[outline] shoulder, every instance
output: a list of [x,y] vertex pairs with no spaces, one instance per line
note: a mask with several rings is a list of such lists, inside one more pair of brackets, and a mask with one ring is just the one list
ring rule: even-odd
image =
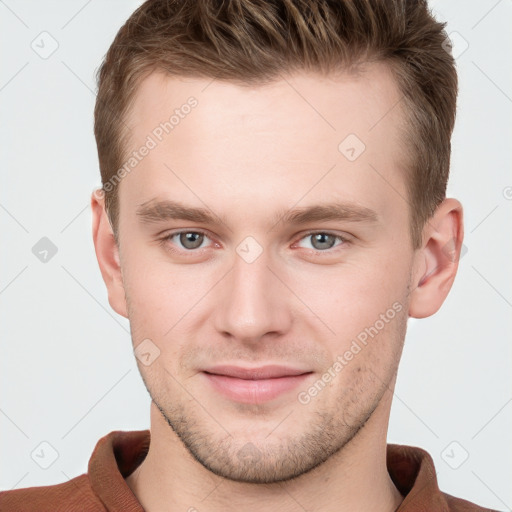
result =
[[90,485],[88,476],[84,474],[63,483],[49,486],[33,487],[0,492],[0,511],[5,512],[70,512],[87,510],[89,512],[105,512],[106,510],[93,492]]
[[468,501],[460,498],[455,497],[445,493],[442,493],[448,505],[448,510],[451,512],[500,512],[493,509],[485,508],[479,506],[474,503]]
[[81,475],[60,484],[19,489],[0,492],[0,512],[76,512],[80,511],[95,512],[107,512],[107,510],[115,510],[143,512],[142,508],[126,483],[125,477],[132,472],[146,455],[149,447],[150,437],[149,429],[142,431],[114,431],[101,438],[97,443],[89,460],[87,473]]
[[443,492],[439,488],[433,460],[429,453],[418,447],[392,444],[388,444],[387,451],[387,459],[388,471],[393,482],[399,491],[404,496],[404,500],[399,508],[399,512],[431,512],[435,511],[444,512],[497,512],[460,498],[455,497]]

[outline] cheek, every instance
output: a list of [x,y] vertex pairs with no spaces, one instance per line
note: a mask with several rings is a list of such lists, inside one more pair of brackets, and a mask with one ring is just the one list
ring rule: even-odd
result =
[[331,352],[334,363],[332,368],[336,369],[336,361],[339,376],[335,385],[338,389],[343,390],[343,394],[351,397],[356,403],[359,398],[379,393],[382,389],[388,385],[397,368],[404,340],[407,322],[406,309],[402,308],[401,304],[398,300],[394,305],[381,311],[378,316],[369,318],[354,329],[338,339],[336,346],[331,346]]
[[[173,317],[172,312],[176,310],[179,300],[175,292],[180,283],[173,282],[170,274],[166,273],[159,262],[146,257],[135,249],[128,249],[123,256],[123,281],[127,302],[131,329],[137,331],[137,337],[160,338],[173,324]],[[135,344],[139,340],[133,339]]]
[[182,267],[172,265],[166,260],[164,251],[158,246],[144,248],[144,243],[140,242],[140,247],[132,247],[125,251],[123,262],[123,280],[127,294],[131,299],[133,305],[145,311],[156,309],[166,309],[174,310],[175,302],[180,302],[178,298],[188,294],[193,287],[194,281],[189,282],[189,286],[184,286]]
[[354,263],[316,270],[312,273],[298,273],[294,276],[290,274],[287,279],[292,283],[294,292],[322,320],[339,336],[354,336],[357,331],[373,324],[397,302],[405,308],[404,300],[408,283],[405,261],[400,261],[392,257],[386,259],[379,257],[361,259]]
[[177,340],[185,340],[191,336],[187,331],[194,322],[203,322],[205,314],[204,310],[207,300],[208,290],[212,288],[219,275],[206,267],[201,269],[194,265],[180,265],[170,264],[163,251],[153,249],[144,251],[134,249],[126,252],[123,264],[123,278],[128,307],[128,312],[134,346],[147,338],[154,341],[168,358],[178,354],[181,348]]
[[[331,368],[331,372],[337,376],[332,383],[335,389],[349,388],[353,390],[352,396],[361,396],[357,390],[358,386],[362,389],[377,389],[379,379],[387,382],[396,367],[403,342],[407,317],[407,282],[404,262],[387,261],[387,265],[374,261],[357,267],[341,269],[328,278],[329,293],[312,293],[310,288],[306,301],[313,311],[317,312],[322,321],[321,332],[328,334],[317,338],[328,353],[330,361],[339,363],[336,368]],[[303,293],[307,293],[307,286],[303,286]],[[323,326],[329,326],[329,333]]]

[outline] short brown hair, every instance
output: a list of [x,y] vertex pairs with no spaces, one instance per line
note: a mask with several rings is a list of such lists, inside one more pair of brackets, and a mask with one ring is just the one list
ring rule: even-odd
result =
[[105,185],[123,164],[128,134],[124,122],[138,86],[151,72],[159,70],[171,75],[215,79],[250,85],[264,84],[278,79],[281,73],[299,70],[327,73],[370,62],[384,62],[389,64],[402,96],[408,129],[403,142],[408,149],[410,163],[406,175],[411,224],[411,237],[414,248],[420,247],[423,227],[445,196],[450,164],[451,136],[455,120],[457,92],[457,75],[443,23],[434,20],[425,0],[148,0],[135,11],[118,32],[98,72],[98,91],[95,109],[95,131],[106,209],[115,233],[118,225],[119,210],[116,188],[106,190]]

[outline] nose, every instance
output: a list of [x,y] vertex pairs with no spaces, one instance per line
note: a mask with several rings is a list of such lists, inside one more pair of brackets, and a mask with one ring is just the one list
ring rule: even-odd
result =
[[216,299],[219,303],[215,308],[214,318],[216,330],[225,337],[247,344],[257,344],[265,337],[282,335],[290,329],[293,319],[291,302],[293,295],[283,282],[283,278],[272,263],[267,251],[264,250],[257,259],[251,262],[236,254],[231,272],[223,280]]

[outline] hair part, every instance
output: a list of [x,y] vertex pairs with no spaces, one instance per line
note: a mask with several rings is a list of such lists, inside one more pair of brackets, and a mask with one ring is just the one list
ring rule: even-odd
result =
[[[362,63],[383,62],[389,65],[398,86],[407,129],[403,131],[403,145],[407,154],[406,178],[412,244],[415,249],[421,246],[424,225],[445,197],[450,165],[451,137],[455,121],[458,86],[454,58],[445,49],[447,43],[446,24],[435,20],[424,0],[147,0],[130,17],[118,32],[97,73],[98,88],[94,126],[102,183],[109,182],[124,162],[129,138],[126,120],[138,86],[153,71],[162,71],[172,76],[215,79],[242,85],[262,85],[278,80],[282,74],[304,71],[329,75],[358,68]],[[115,235],[119,219],[118,186],[105,191],[105,207]]]

